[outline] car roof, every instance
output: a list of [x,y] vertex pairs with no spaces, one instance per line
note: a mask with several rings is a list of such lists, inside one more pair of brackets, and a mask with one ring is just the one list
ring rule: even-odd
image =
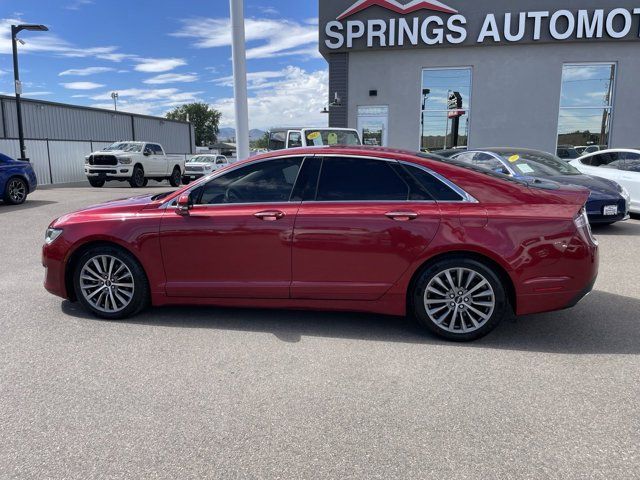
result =
[[[609,153],[623,152],[634,153],[640,154],[640,149],[622,148],[614,148],[610,149],[602,150],[591,152],[580,157],[579,158],[579,159],[592,156]],[[573,159],[576,160],[578,159]]]

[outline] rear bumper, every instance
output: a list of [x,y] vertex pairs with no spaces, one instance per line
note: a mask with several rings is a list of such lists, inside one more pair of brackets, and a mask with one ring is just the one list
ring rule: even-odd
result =
[[553,270],[546,272],[548,275],[531,278],[521,283],[516,300],[516,315],[523,315],[567,309],[574,306],[592,290],[597,279],[599,264],[599,254],[597,244],[589,243],[583,243],[580,247],[574,248],[569,257],[562,262],[558,262]]

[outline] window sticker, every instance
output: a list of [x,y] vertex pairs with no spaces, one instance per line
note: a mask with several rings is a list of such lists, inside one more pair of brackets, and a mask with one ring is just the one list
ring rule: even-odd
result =
[[330,132],[327,137],[327,143],[330,145],[336,145],[338,142],[338,137],[337,133],[333,132]]
[[534,169],[528,165],[526,164],[522,164],[517,166],[517,168],[523,173],[527,174],[534,173]]
[[508,159],[509,162],[513,163],[517,162],[520,158],[520,156],[516,154],[511,156]]
[[310,140],[315,140],[319,138],[321,134],[320,133],[320,132],[315,131],[317,132],[312,132],[307,135],[307,139]]

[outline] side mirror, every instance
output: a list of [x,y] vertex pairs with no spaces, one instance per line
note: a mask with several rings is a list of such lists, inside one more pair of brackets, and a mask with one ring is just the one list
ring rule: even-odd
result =
[[183,216],[188,216],[191,208],[190,198],[189,195],[182,195],[178,198],[177,205],[176,214]]

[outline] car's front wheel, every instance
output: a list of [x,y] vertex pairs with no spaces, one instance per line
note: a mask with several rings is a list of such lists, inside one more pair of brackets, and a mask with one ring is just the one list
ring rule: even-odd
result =
[[5,190],[3,193],[3,199],[5,203],[12,205],[18,205],[24,203],[27,197],[28,191],[28,187],[25,181],[21,178],[12,178],[6,183]]
[[464,257],[440,260],[424,269],[415,283],[412,296],[413,311],[419,323],[438,336],[455,341],[471,341],[484,336],[494,329],[508,312],[508,302],[503,284],[499,277],[490,267],[474,259]]
[[149,296],[149,288],[146,276],[140,264],[131,254],[118,248],[107,246],[101,246],[85,252],[77,262],[74,274],[74,286],[77,298],[85,308],[100,318],[115,320],[129,317],[139,312],[147,305]]
[[97,188],[102,188],[105,184],[105,180],[101,179],[94,178],[90,178],[88,179],[91,186]]

